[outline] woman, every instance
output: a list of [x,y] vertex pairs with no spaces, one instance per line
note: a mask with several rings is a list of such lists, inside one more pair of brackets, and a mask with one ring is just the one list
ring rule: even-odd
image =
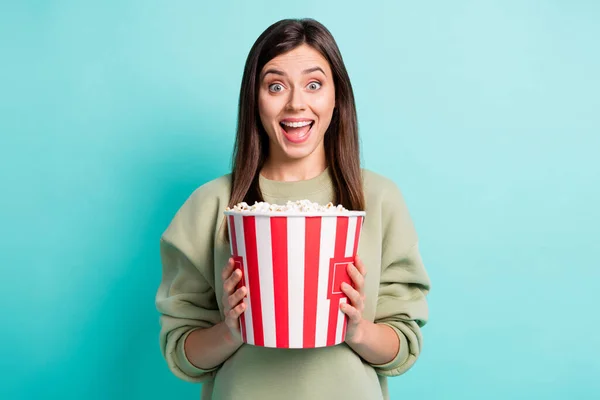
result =
[[[421,350],[421,328],[427,321],[426,295],[429,289],[429,280],[419,255],[416,233],[400,191],[390,179],[360,168],[357,120],[352,87],[337,45],[327,28],[312,19],[279,21],[268,28],[253,45],[245,66],[239,101],[238,125],[232,173],[204,184],[193,193],[177,213],[160,240],[164,275],[155,300],[161,316],[161,349],[172,372],[182,379],[202,383],[202,399],[374,399],[389,398],[386,378],[402,374],[413,365]],[[233,267],[223,210],[240,202],[264,201],[280,204],[301,198],[324,204],[332,202],[353,210],[367,210],[356,261],[347,269],[355,287],[346,285],[343,289],[350,301],[340,307],[349,317],[345,342],[336,346],[305,349],[275,349],[242,344],[238,319],[245,310],[242,300],[248,290],[244,287],[235,288],[242,274]]]

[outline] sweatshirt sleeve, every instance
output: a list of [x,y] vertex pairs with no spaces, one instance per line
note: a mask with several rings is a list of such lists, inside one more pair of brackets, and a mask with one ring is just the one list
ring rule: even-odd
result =
[[211,229],[214,225],[215,219],[210,202],[203,199],[202,193],[195,192],[180,209],[167,229],[160,239],[160,251],[162,266],[162,278],[156,296],[155,303],[160,316],[160,348],[169,368],[177,377],[190,382],[203,382],[211,379],[219,366],[209,369],[198,368],[187,359],[184,349],[184,344],[187,337],[193,330],[212,327],[222,320],[214,291],[214,281],[212,247],[213,239]]
[[399,337],[400,345],[399,351],[393,360],[383,365],[372,365],[378,374],[391,377],[403,374],[415,363],[421,351],[422,345],[422,339],[421,328],[426,324],[428,317],[428,309],[426,296],[430,288],[430,282],[419,252],[417,234],[403,197],[397,186],[393,182],[383,200],[382,209],[383,243],[382,248],[382,267],[376,313],[374,322],[387,325],[393,329]]

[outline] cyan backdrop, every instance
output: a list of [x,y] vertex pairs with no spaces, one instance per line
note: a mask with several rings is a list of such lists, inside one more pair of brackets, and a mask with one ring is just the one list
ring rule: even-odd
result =
[[600,74],[600,5],[593,1],[471,1],[385,2],[307,1],[284,5],[278,2],[126,1],[16,1],[0,5],[0,129],[2,309],[0,399],[196,399],[200,388],[172,377],[158,350],[158,319],[153,300],[161,274],[157,240],[178,208],[197,186],[228,172],[236,122],[236,110],[243,65],[252,43],[267,26],[281,18],[311,16],[322,22],[334,33],[345,59],[356,94],[365,166],[395,180],[404,192],[421,238],[421,249],[433,282],[423,356],[408,374],[389,380],[393,399],[587,399],[600,398],[600,319],[598,309],[600,241]]

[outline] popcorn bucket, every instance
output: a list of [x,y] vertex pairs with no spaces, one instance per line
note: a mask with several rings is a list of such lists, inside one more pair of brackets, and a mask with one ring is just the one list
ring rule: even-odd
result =
[[347,272],[347,265],[354,262],[366,213],[361,211],[347,211],[342,213],[320,212],[246,212],[226,210],[231,250],[236,267],[242,269],[242,279],[237,287],[246,286],[247,294],[244,300],[246,308],[240,317],[240,325],[243,342],[257,346],[276,348],[311,348],[337,345],[345,340],[347,317],[340,309],[340,303],[349,301],[341,288],[341,282],[353,283]]

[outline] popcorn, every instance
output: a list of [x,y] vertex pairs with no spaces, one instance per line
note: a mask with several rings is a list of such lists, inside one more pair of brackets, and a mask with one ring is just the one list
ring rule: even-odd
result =
[[251,213],[256,212],[260,213],[265,212],[283,212],[310,213],[314,212],[323,213],[341,213],[349,211],[340,204],[336,206],[331,202],[325,205],[321,205],[315,202],[311,202],[310,200],[299,200],[295,201],[288,201],[285,205],[271,204],[267,202],[255,202],[255,204],[251,206],[244,202],[239,203],[233,206],[233,208],[227,207],[226,211],[245,212]]

